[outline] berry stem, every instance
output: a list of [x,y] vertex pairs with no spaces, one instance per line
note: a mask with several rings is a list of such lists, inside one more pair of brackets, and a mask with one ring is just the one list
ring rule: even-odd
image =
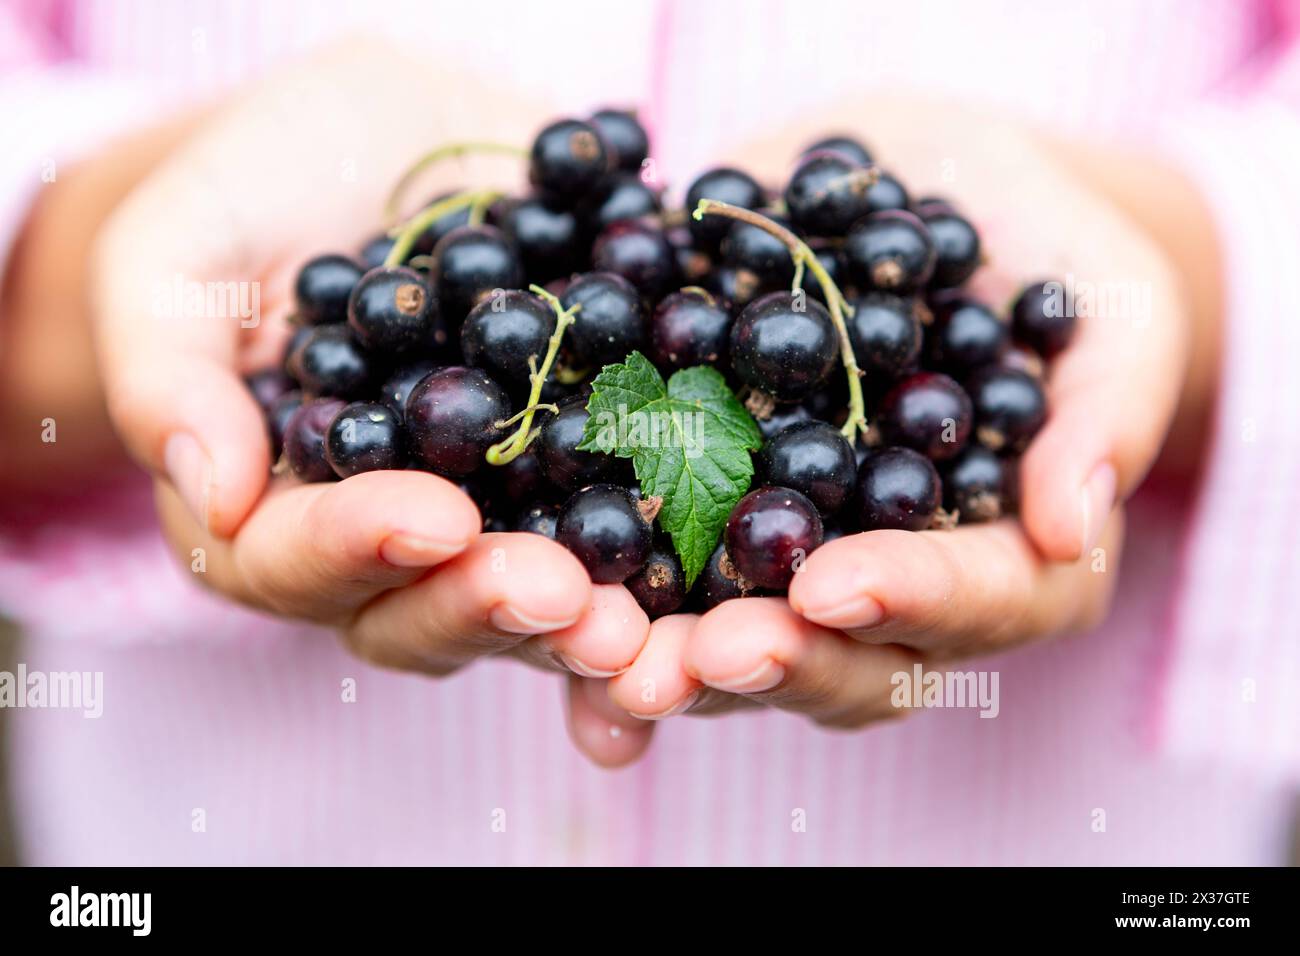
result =
[[[531,390],[524,411],[515,417],[520,419],[519,427],[510,437],[490,447],[486,453],[486,460],[493,465],[505,465],[523,453],[541,430],[532,428],[534,416],[540,408],[555,408],[540,403],[541,392],[559,350],[564,331],[575,322],[575,315],[580,308],[579,303],[566,310],[556,296],[539,286],[534,284],[529,287],[530,291],[548,303],[556,314],[556,325],[548,343],[547,351],[540,367],[530,373]],[[505,428],[515,418],[500,424]]]
[[445,144],[430,151],[419,158],[407,169],[397,181],[389,195],[384,207],[384,220],[391,224],[399,220],[398,210],[403,196],[413,181],[420,173],[445,159],[476,153],[512,155],[521,158],[528,156],[527,149],[510,144],[480,141],[471,141]]
[[796,268],[794,291],[801,291],[804,269],[808,270],[818,281],[824,293],[828,309],[840,340],[842,361],[848,378],[849,394],[848,417],[841,431],[851,444],[855,444],[858,434],[866,432],[865,406],[861,383],[861,375],[846,325],[846,316],[852,316],[853,310],[844,299],[843,295],[811,248],[789,229],[765,216],[754,211],[716,200],[702,199],[692,214],[698,222],[706,215],[717,215],[747,223],[764,230],[787,246]]
[[433,203],[421,210],[390,234],[395,236],[395,241],[384,262],[384,268],[394,268],[403,264],[415,243],[426,230],[441,218],[462,208],[483,204],[489,204],[501,196],[499,192],[479,190],[461,193]]

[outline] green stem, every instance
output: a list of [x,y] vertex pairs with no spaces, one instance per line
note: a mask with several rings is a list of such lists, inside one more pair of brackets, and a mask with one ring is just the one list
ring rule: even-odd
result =
[[552,407],[540,404],[541,391],[559,350],[564,332],[575,320],[575,314],[581,307],[577,304],[566,310],[558,298],[543,288],[534,284],[529,287],[531,292],[546,301],[556,313],[556,326],[549,340],[546,354],[540,367],[530,373],[531,390],[524,411],[501,424],[503,428],[517,418],[521,419],[518,429],[508,438],[490,447],[486,453],[486,460],[493,465],[505,465],[524,452],[540,430],[532,429],[533,419],[539,408]]
[[395,242],[384,262],[384,268],[393,268],[403,264],[415,243],[426,230],[440,219],[460,209],[480,203],[490,204],[502,195],[498,192],[481,190],[461,193],[433,203],[422,210],[395,230]]
[[391,224],[396,222],[399,217],[398,210],[403,196],[416,177],[425,170],[445,159],[475,153],[490,153],[512,155],[522,158],[528,155],[528,150],[517,146],[495,142],[472,141],[459,143],[445,144],[425,154],[409,167],[398,180],[392,190],[385,205],[384,213],[385,221]]
[[844,299],[841,292],[811,248],[791,231],[778,223],[754,211],[716,200],[702,199],[692,214],[697,221],[708,215],[717,215],[748,223],[762,229],[783,242],[789,250],[796,267],[795,291],[799,292],[805,267],[817,279],[823,291],[828,309],[840,340],[842,361],[848,378],[849,396],[848,417],[841,431],[852,445],[859,434],[866,432],[865,406],[861,384],[861,376],[847,328],[846,317],[853,316],[853,310]]

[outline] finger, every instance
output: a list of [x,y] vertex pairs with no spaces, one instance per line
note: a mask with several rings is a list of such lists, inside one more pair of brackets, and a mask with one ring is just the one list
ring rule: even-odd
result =
[[654,724],[632,718],[611,702],[606,690],[606,681],[570,675],[566,690],[566,724],[571,738],[578,750],[599,766],[607,768],[616,768],[632,763],[642,755],[649,746],[654,730]]
[[513,649],[532,636],[570,628],[588,612],[592,599],[591,584],[584,568],[567,550],[538,534],[482,534],[464,552],[415,584],[385,593],[363,609],[343,633],[350,650],[374,664],[443,675],[481,656]]
[[919,657],[913,652],[894,645],[871,646],[853,641],[841,633],[813,624],[793,612],[785,601],[776,597],[726,601],[699,619],[688,640],[684,660],[686,673],[709,687],[783,709],[802,713],[827,726],[853,727],[900,714],[890,701],[893,674],[910,670]]
[[159,509],[166,535],[184,563],[192,565],[201,552],[204,583],[259,609],[326,622],[340,622],[383,591],[413,582],[433,567],[462,553],[478,535],[482,523],[474,503],[448,480],[418,471],[366,472],[341,482],[304,485],[284,483],[273,489],[231,540],[225,542],[200,528],[169,484],[160,484]]
[[844,631],[857,640],[873,644],[901,644],[936,655],[955,656],[1004,648],[1025,639],[1092,626],[1108,605],[1122,537],[1122,517],[1114,513],[1103,538],[1104,560],[1064,564],[1044,564],[1022,530],[1012,521],[925,532],[876,531],[835,540],[814,551],[790,586],[790,608],[811,622]]
[[671,615],[654,621],[644,646],[630,667],[623,673],[608,681],[607,690],[612,703],[622,711],[643,719],[656,720],[686,712],[699,698],[703,685],[685,671],[684,657],[688,639],[699,618],[694,615]]
[[592,588],[591,603],[587,613],[573,626],[548,635],[545,640],[546,648],[574,673],[589,678],[609,678],[626,670],[640,654],[650,631],[650,622],[646,613],[623,585],[597,585]]

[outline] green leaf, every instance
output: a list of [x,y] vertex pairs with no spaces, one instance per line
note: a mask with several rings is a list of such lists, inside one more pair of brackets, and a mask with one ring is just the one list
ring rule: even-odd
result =
[[754,473],[750,452],[760,449],[763,440],[756,424],[730,390],[718,370],[703,365],[678,371],[666,383],[647,357],[633,351],[623,364],[607,365],[594,380],[592,396],[587,405],[589,416],[579,449],[631,458],[644,495],[664,500],[657,520],[670,534],[690,587],[706,564],[720,538],[732,508],[748,490]]

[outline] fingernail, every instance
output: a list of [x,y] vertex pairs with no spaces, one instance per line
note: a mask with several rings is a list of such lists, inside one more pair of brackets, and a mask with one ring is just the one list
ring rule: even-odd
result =
[[190,511],[206,530],[208,526],[212,479],[212,464],[195,438],[187,432],[178,432],[169,437],[164,448],[164,466],[169,478]]
[[1115,501],[1117,478],[1115,468],[1108,462],[1104,462],[1095,468],[1081,490],[1081,542],[1080,557],[1086,557],[1093,549],[1099,540]]
[[530,635],[551,632],[569,627],[576,623],[577,617],[562,620],[550,621],[534,618],[504,603],[493,608],[489,615],[490,623],[498,629],[508,633]]
[[596,679],[607,679],[618,675],[621,671],[608,671],[596,669],[569,655],[557,652],[557,655],[564,665],[579,676]]
[[796,611],[807,620],[824,626],[836,628],[869,628],[878,624],[885,618],[885,611],[880,602],[868,595],[860,595],[836,604],[795,607]]
[[462,551],[467,545],[467,541],[443,541],[424,536],[401,532],[396,532],[386,537],[379,545],[379,555],[382,560],[396,567],[409,568],[430,567]]
[[769,658],[751,673],[737,680],[724,682],[708,681],[710,686],[729,693],[744,694],[760,693],[772,689],[781,683],[785,677],[785,670],[783,666]]
[[643,720],[652,721],[662,720],[679,715],[687,711],[699,697],[700,691],[696,690],[674,706],[665,711],[655,714],[638,714],[634,713],[630,716]]

